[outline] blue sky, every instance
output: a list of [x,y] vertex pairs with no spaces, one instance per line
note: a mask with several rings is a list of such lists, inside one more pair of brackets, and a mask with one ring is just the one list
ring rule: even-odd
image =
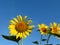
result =
[[[26,15],[33,20],[33,24],[35,25],[35,28],[34,28],[32,33],[31,33],[29,37],[27,37],[24,41],[24,45],[35,45],[31,43],[33,42],[32,41],[38,40],[39,42],[40,38],[40,33],[35,31],[39,28],[37,26],[40,22],[40,24],[43,23],[47,24],[48,26],[50,23],[51,22],[55,22],[60,23],[60,0],[0,0],[0,44],[3,45],[17,45],[17,43],[10,41],[9,41],[5,39],[1,36],[2,34],[7,35],[9,35],[9,31],[8,27],[9,23],[10,20],[18,15],[21,15],[21,13],[23,17],[24,16]],[[49,43],[53,43],[54,45],[58,43],[60,43],[60,40],[56,38],[55,38],[53,35],[50,39]],[[47,37],[42,37],[45,38]],[[45,42],[44,41],[44,43],[45,43]]]

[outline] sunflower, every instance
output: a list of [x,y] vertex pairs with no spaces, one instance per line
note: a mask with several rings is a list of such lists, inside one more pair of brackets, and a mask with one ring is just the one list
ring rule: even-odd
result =
[[34,27],[34,25],[31,25],[32,21],[33,20],[28,20],[26,15],[25,17],[24,15],[24,19],[20,14],[20,16],[16,16],[18,17],[12,19],[11,21],[10,19],[10,23],[8,27],[10,30],[10,35],[12,35],[16,36],[16,39],[18,39],[18,37],[22,38],[26,38],[32,31],[32,30]]
[[44,24],[38,24],[39,29],[42,35],[43,34],[44,36],[44,34],[48,34],[48,26]]
[[58,34],[60,30],[60,24],[56,24],[56,22],[52,23],[54,24],[50,23],[51,32],[55,34]]

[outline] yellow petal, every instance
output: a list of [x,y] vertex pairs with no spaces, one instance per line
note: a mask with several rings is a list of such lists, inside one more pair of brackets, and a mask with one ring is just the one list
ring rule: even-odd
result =
[[13,24],[16,24],[16,22],[12,20],[9,21]]
[[54,24],[55,28],[57,25],[55,21]]
[[45,24],[41,24],[41,27],[45,27]]
[[12,18],[17,22],[19,21],[15,18]]
[[18,15],[17,18],[19,22],[20,20],[19,16]]
[[40,24],[38,24],[39,29],[40,28]]
[[45,26],[45,28],[48,28],[48,26]]
[[42,35],[45,35],[43,34],[45,33],[41,32]]
[[21,32],[20,34],[20,38],[24,37],[23,36]]
[[50,24],[50,28],[53,28],[53,24],[51,22]]
[[32,32],[32,30],[27,30],[28,32]]
[[28,16],[24,16],[24,19],[28,18],[26,17]]
[[28,26],[28,29],[33,29],[34,27],[34,25],[30,25],[32,26]]
[[26,38],[26,36],[24,32],[23,33],[23,37]]
[[10,33],[12,35],[16,35],[18,32],[15,30],[10,30],[9,34]]
[[58,30],[60,30],[59,26],[57,29]]
[[8,28],[10,28],[14,29],[15,27],[15,25],[9,25]]
[[21,35],[20,34],[19,32],[16,36],[16,39],[19,39],[17,38]]
[[60,27],[60,24],[58,24],[57,27]]
[[26,24],[31,24],[32,22],[32,20],[28,20],[28,23]]
[[22,16],[20,14],[19,19],[20,17],[20,21],[22,21]]
[[40,28],[48,28],[48,26],[44,24],[41,24]]
[[25,34],[29,36],[29,32],[25,31]]

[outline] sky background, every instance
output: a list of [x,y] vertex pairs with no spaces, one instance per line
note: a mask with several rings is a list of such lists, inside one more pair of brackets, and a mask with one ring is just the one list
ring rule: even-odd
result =
[[[24,45],[35,45],[31,42],[33,41],[37,41],[36,40],[40,41],[40,33],[38,32],[36,32],[38,28],[37,25],[40,24],[44,23],[45,24],[49,26],[50,22],[53,22],[51,23],[55,22],[60,23],[60,0],[0,0],[0,45],[17,45],[17,43],[15,43],[15,42],[4,39],[1,35],[4,34],[5,35],[9,35],[9,28],[8,30],[9,21],[18,15],[20,15],[25,16],[25,15],[32,19],[33,23],[35,26],[35,27],[30,35],[30,36],[25,39],[24,40]],[[60,44],[60,39],[58,39],[53,36],[52,35],[49,41],[49,45],[51,42],[53,45]],[[44,36],[43,38],[48,38]],[[45,42],[44,41],[44,43],[45,43]],[[42,45],[43,45],[43,44],[42,43]]]

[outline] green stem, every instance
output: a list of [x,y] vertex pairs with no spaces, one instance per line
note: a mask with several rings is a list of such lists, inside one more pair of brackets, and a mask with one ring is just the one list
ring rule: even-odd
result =
[[48,45],[49,40],[51,36],[50,33],[47,40],[47,45]]
[[42,34],[40,40],[40,45],[42,45]]
[[18,45],[23,45],[23,37],[18,43]]
[[19,41],[18,44],[19,45],[20,45]]
[[22,45],[23,45],[23,37],[22,39]]

